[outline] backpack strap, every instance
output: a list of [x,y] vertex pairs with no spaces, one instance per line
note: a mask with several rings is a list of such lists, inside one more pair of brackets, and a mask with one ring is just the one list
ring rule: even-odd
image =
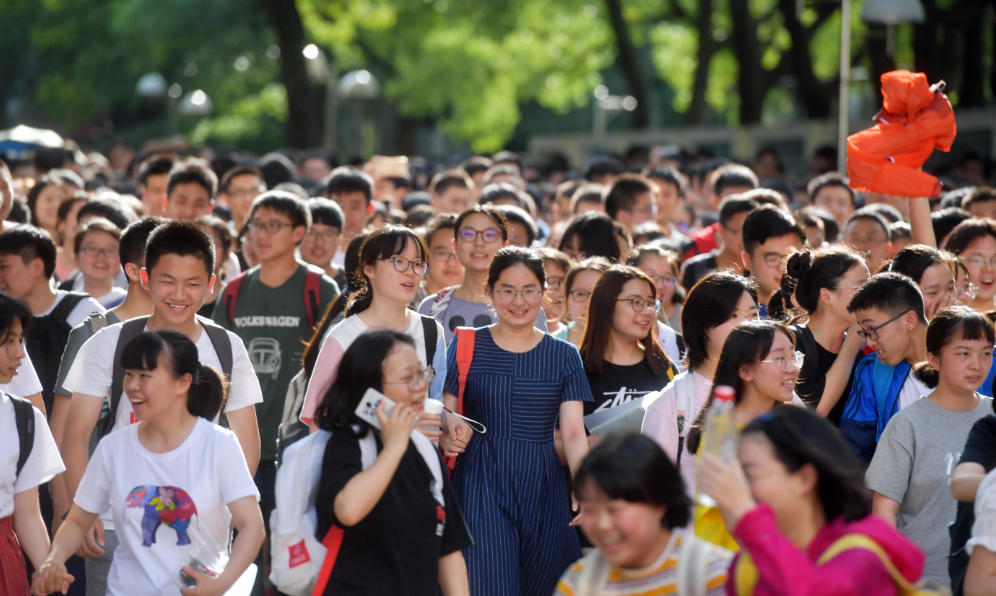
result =
[[226,313],[230,321],[234,322],[234,318],[237,301],[242,283],[249,271],[245,271],[230,280],[225,287],[223,294],[223,302]]
[[906,594],[916,593],[916,589],[896,567],[888,555],[874,539],[862,534],[846,534],[834,542],[821,555],[817,561],[817,565],[821,565],[832,559],[842,552],[854,549],[862,549],[870,551],[877,556],[899,589],[899,593]]
[[112,374],[111,393],[109,397],[109,413],[105,427],[100,434],[101,438],[109,433],[115,424],[120,398],[123,392],[123,382],[126,370],[120,365],[120,359],[126,345],[134,338],[144,332],[149,316],[132,318],[122,324],[121,332],[116,346],[112,364]]
[[321,596],[323,595],[342,544],[344,531],[338,525],[333,525],[322,542],[327,551],[317,578],[315,587],[312,592],[312,596]]
[[[474,328],[464,327],[457,327],[454,332],[454,339],[458,339],[456,359],[458,371],[458,383],[457,408],[456,413],[462,416],[464,413],[464,396],[468,374],[473,360],[476,335]],[[456,456],[448,459],[447,466],[451,471],[455,468],[456,462]]]
[[101,313],[97,312],[90,315],[85,322],[89,329],[91,337],[99,331],[108,326],[108,321],[105,313]]
[[419,315],[421,319],[425,344],[426,362],[427,366],[432,366],[438,341],[438,330],[436,326],[436,320],[429,316]]
[[231,341],[226,330],[209,319],[203,318],[198,316],[197,321],[201,324],[204,331],[208,336],[219,358],[226,380],[230,381],[233,369],[234,359]]
[[[304,300],[310,328],[314,329],[318,317],[320,301],[320,294],[322,274],[308,268],[305,275],[304,292]],[[234,302],[231,311],[234,315]]]
[[54,321],[66,321],[71,313],[82,300],[89,297],[88,294],[76,292],[68,292],[64,297],[48,316]]
[[710,555],[713,549],[711,543],[705,540],[698,539],[689,533],[681,537],[680,553],[677,570],[677,578],[678,596],[705,596],[706,590],[706,575]]
[[33,448],[35,432],[35,422],[32,403],[28,400],[18,397],[12,396],[8,396],[11,400],[14,408],[16,428],[18,433],[19,445],[19,453],[16,466],[15,478],[19,476]]

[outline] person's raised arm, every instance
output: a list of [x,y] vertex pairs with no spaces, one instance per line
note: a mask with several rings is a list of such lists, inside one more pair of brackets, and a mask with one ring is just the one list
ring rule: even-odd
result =
[[250,474],[254,476],[260,459],[261,443],[255,409],[253,405],[235,410],[226,413],[230,428],[236,435],[246,459]]
[[954,498],[959,501],[971,503],[975,501],[978,489],[986,474],[985,468],[980,464],[973,462],[964,462],[958,464],[953,473],[951,481],[951,491]]
[[846,335],[840,351],[830,370],[825,375],[824,390],[816,409],[816,413],[822,417],[827,417],[842,397],[854,366],[856,357],[864,348],[866,344],[857,334],[852,332]]
[[454,552],[440,558],[438,567],[439,579],[439,583],[445,596],[470,596],[469,583],[465,560],[460,549]]
[[873,494],[873,506],[872,510],[873,514],[884,520],[895,529],[896,526],[896,518],[900,507],[900,503],[875,491]]
[[232,523],[237,532],[228,561],[222,573],[215,578],[185,566],[184,571],[196,580],[196,586],[191,588],[182,588],[180,591],[183,596],[201,596],[225,594],[252,563],[256,557],[264,541],[265,533],[261,511],[254,494],[237,499],[227,504],[232,516]]
[[48,532],[41,515],[39,505],[38,488],[34,487],[14,495],[14,510],[12,516],[13,528],[21,547],[35,568],[40,567],[48,554],[50,545]]
[[928,198],[908,198],[910,223],[913,242],[917,244],[923,244],[932,247],[937,248],[937,240],[934,233],[929,202]]

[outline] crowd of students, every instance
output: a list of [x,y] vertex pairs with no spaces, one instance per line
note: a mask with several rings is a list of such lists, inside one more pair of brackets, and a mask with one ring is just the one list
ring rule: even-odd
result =
[[[857,194],[839,173],[822,172],[797,192],[760,181],[749,167],[719,160],[684,164],[655,151],[645,165],[596,158],[575,180],[540,172],[506,151],[431,172],[398,170],[399,158],[376,157],[363,164],[333,168],[320,153],[234,160],[148,155],[117,174],[73,162],[10,168],[0,160],[0,442],[0,596],[61,592],[88,596],[174,594],[275,593],[283,587],[273,565],[296,565],[324,555],[326,564],[302,593],[429,595],[729,594],[904,595],[924,580],[967,596],[996,595],[996,417],[993,406],[996,282],[996,189],[956,189],[940,200]],[[326,555],[276,541],[280,481],[301,466],[280,467],[295,442],[315,439],[313,541],[325,543]],[[736,459],[724,462],[708,450],[706,416],[719,386],[733,388],[731,414],[741,435]],[[360,416],[371,389],[395,402]]]

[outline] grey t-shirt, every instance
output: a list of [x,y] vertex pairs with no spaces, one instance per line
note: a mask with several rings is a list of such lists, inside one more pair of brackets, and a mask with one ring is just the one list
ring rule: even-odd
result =
[[933,580],[944,586],[950,585],[947,562],[950,546],[948,527],[956,518],[956,502],[951,493],[950,478],[966,443],[969,432],[976,421],[993,412],[991,398],[980,396],[978,406],[969,412],[952,412],[938,406],[928,398],[921,398],[894,416],[885,428],[865,477],[866,487],[900,503],[896,527],[906,536],[918,544],[927,556],[923,578]]
[[[74,361],[82,345],[93,335],[90,330],[90,326],[84,321],[78,325],[70,332],[61,360],[54,392],[65,397],[72,397],[72,392],[65,388],[64,384]],[[121,322],[120,318],[113,311],[109,310],[105,314],[107,321],[107,327]]]
[[[455,296],[451,296],[442,322],[446,336],[447,346],[452,340],[456,327],[470,327],[475,328],[492,325],[498,321],[489,304],[465,301]],[[425,315],[429,315],[434,300],[436,295],[434,294],[425,298],[419,306],[418,313]],[[545,312],[541,308],[534,322],[535,327],[545,332],[547,331]]]

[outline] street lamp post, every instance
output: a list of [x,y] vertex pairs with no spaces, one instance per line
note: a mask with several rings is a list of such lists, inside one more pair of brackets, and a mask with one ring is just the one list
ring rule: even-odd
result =
[[314,44],[309,44],[301,51],[306,59],[306,69],[309,80],[316,83],[324,83],[326,89],[324,107],[324,114],[323,147],[334,149],[337,145],[337,120],[338,100],[337,89],[339,80],[337,68],[334,63],[329,61],[323,52]]

